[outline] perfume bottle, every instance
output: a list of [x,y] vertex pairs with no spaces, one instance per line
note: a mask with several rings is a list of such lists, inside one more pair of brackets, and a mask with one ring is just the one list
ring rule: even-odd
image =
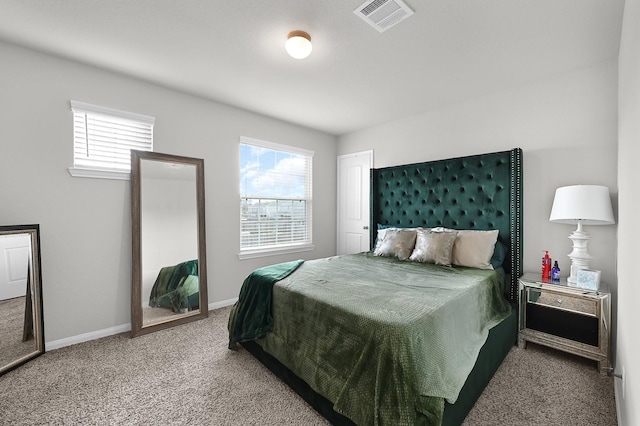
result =
[[560,281],[560,269],[557,261],[554,261],[554,265],[552,269],[551,270],[551,274],[552,282],[555,283],[559,283]]
[[542,277],[542,281],[545,282],[549,282],[551,278],[551,259],[548,254],[548,251],[545,250],[545,254],[543,258],[542,259],[542,272],[541,270]]

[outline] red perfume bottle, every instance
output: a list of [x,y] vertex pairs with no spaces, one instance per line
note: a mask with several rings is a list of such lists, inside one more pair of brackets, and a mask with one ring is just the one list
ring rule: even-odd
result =
[[545,254],[543,258],[542,259],[542,281],[546,283],[550,282],[551,274],[551,259],[548,254],[548,251],[545,250]]

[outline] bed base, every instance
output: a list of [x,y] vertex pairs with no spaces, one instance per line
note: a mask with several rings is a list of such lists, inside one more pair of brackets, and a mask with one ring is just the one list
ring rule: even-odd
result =
[[[490,330],[488,337],[479,354],[478,358],[461,391],[458,399],[455,404],[445,403],[445,407],[442,426],[460,426],[512,347],[516,344],[517,328],[518,322],[517,307],[513,305],[511,315],[499,324]],[[255,341],[240,343],[243,347],[281,380],[285,383],[334,426],[350,426],[355,425],[352,421],[338,412],[334,411],[332,402],[317,393],[306,383],[285,366],[267,352]]]

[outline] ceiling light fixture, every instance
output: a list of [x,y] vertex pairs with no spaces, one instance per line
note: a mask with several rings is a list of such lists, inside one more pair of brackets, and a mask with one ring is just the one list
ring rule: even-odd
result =
[[309,34],[303,31],[297,30],[296,31],[292,31],[288,34],[288,38],[285,44],[285,48],[289,55],[296,59],[303,59],[307,57],[311,53],[312,49],[311,38]]

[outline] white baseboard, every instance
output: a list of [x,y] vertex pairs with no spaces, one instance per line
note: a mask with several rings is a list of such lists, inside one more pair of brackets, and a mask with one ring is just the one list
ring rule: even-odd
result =
[[218,302],[210,303],[208,306],[209,311],[222,308],[228,306],[232,305],[238,301],[238,300],[237,296],[236,298],[229,299]]
[[113,335],[129,331],[131,330],[131,324],[127,323],[122,325],[87,333],[82,334],[49,342],[45,342],[45,351],[49,351],[72,345],[89,341]]
[[[45,351],[49,351],[72,345],[89,341],[129,331],[131,330],[131,324],[127,323],[122,325],[73,336],[48,342],[45,342]],[[234,298],[233,299],[229,299],[218,302],[211,303],[207,306],[210,311],[232,305],[239,299]]]

